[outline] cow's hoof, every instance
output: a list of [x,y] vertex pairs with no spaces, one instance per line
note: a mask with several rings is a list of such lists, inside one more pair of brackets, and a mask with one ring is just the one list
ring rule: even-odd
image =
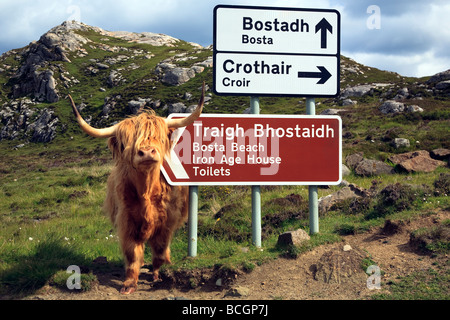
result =
[[128,286],[125,286],[121,288],[120,293],[124,295],[128,295],[134,293],[136,291],[136,287],[132,286],[126,287]]

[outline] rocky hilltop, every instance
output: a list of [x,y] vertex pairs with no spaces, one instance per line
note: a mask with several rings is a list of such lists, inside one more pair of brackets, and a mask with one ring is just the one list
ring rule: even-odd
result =
[[[0,140],[11,140],[24,138],[33,142],[50,142],[56,137],[58,124],[63,126],[51,105],[41,110],[41,106],[57,103],[76,87],[84,87],[97,77],[102,77],[103,84],[96,88],[87,88],[106,93],[106,88],[117,88],[120,92],[124,84],[129,84],[129,80],[123,75],[144,66],[135,60],[154,60],[155,54],[144,49],[138,49],[137,46],[175,48],[180,45],[200,50],[204,49],[200,45],[193,43],[186,43],[167,35],[147,32],[135,33],[122,31],[116,32],[107,31],[97,27],[93,27],[74,21],[67,21],[43,34],[38,41],[34,41],[24,48],[10,51],[0,56],[0,76],[3,87],[0,91]],[[158,63],[153,73],[163,83],[171,85],[180,85],[212,65],[211,59],[188,68],[178,68],[176,62],[183,61],[184,54],[179,54]],[[108,118],[109,113],[121,98],[121,94],[106,98],[101,115],[102,120]],[[151,99],[128,100],[129,112],[134,113],[147,104],[153,107]],[[81,104],[81,110],[86,104]]]
[[[29,142],[50,142],[59,136],[63,139],[76,134],[67,104],[66,95],[71,93],[86,119],[99,126],[109,125],[130,114],[134,114],[145,108],[152,108],[158,113],[165,116],[172,112],[189,112],[199,95],[199,88],[202,81],[212,84],[212,50],[167,35],[151,33],[113,32],[74,21],[67,21],[52,29],[24,48],[9,51],[0,57],[0,140],[17,140],[22,145]],[[362,128],[355,124],[358,114],[365,114],[369,117],[387,117],[394,121],[408,119],[424,121],[437,120],[448,124],[448,109],[450,94],[450,69],[423,79],[409,78],[363,65],[343,56],[341,62],[341,95],[334,99],[318,99],[318,110],[323,114],[340,114],[344,120],[344,140],[352,150],[354,145],[381,143],[389,145],[388,150],[413,150],[417,135],[398,132],[392,129]],[[207,98],[207,112],[232,113],[245,112],[248,105],[245,97],[230,98],[217,97],[209,91]],[[263,105],[264,113],[297,113],[304,101],[298,98],[268,99]],[[440,140],[439,147],[449,147]]]

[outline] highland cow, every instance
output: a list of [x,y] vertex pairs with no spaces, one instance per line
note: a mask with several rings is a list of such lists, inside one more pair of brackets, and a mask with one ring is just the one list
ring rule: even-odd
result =
[[200,115],[203,108],[205,87],[203,83],[202,95],[196,110],[190,115],[182,119],[170,120],[157,116],[152,112],[143,112],[136,116],[128,118],[109,128],[99,129],[94,128],[87,124],[80,115],[70,95],[73,111],[82,130],[90,136],[101,138],[109,138],[108,145],[112,152],[115,165],[108,179],[106,199],[104,203],[104,210],[109,216],[117,230],[125,262],[126,278],[120,291],[123,294],[131,294],[136,290],[140,268],[144,263],[144,246],[146,242],[152,248],[153,280],[158,280],[160,267],[165,263],[170,264],[170,245],[174,231],[183,224],[188,214],[188,187],[173,186],[169,185],[160,170],[164,157],[169,155],[172,146],[171,135],[175,129],[191,125]]

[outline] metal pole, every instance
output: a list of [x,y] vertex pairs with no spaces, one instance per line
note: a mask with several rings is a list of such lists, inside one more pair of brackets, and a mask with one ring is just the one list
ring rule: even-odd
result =
[[[252,244],[259,248],[261,247],[261,191],[260,186],[252,186]],[[251,114],[260,114],[260,110],[259,97],[251,97],[250,104],[250,108]]]
[[315,105],[315,98],[307,98],[306,101],[306,114],[309,115],[314,115],[316,114]]
[[252,186],[252,244],[259,248],[261,247],[261,197],[260,186]]
[[[318,202],[318,186],[309,186],[309,208],[310,230],[311,235],[319,233],[319,225]],[[306,98],[306,111],[307,115],[315,115],[316,111],[315,110],[315,98]]]
[[198,186],[189,186],[189,206],[188,229],[188,257],[197,257],[197,237],[198,233],[197,229],[198,223]]
[[311,235],[319,233],[319,225],[318,204],[318,187],[316,186],[309,186],[309,207],[310,229],[310,233]]

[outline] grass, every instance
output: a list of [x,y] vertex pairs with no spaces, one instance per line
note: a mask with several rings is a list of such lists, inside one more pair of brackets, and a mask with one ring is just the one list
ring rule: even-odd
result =
[[376,294],[372,298],[375,300],[449,300],[450,298],[449,294],[450,290],[450,270],[443,271],[432,268],[424,271],[415,272],[389,284],[389,293]]
[[[50,149],[40,159],[32,156],[28,146],[17,151],[23,161],[13,161],[13,156],[7,152],[1,153],[2,163],[10,163],[15,168],[10,170],[4,165],[1,175],[0,202],[0,294],[28,295],[53,280],[55,275],[64,271],[71,265],[78,265],[93,269],[93,260],[103,255],[112,266],[122,266],[123,262],[116,234],[110,223],[100,210],[105,194],[105,182],[111,166],[89,163],[90,156],[68,159],[57,166],[46,166],[51,162]],[[263,251],[259,250],[251,244],[251,187],[200,187],[198,257],[194,259],[186,259],[187,247],[187,227],[180,229],[176,234],[172,245],[173,265],[163,268],[184,269],[209,268],[221,266],[246,270],[251,270],[254,266],[282,256],[296,257],[300,254],[320,245],[340,241],[341,235],[364,232],[374,226],[381,226],[384,222],[383,218],[368,219],[363,213],[347,214],[343,208],[339,208],[320,217],[320,234],[313,236],[307,245],[297,248],[281,248],[277,246],[278,235],[283,232],[300,228],[308,231],[309,225],[307,206],[308,189],[302,186],[276,187],[263,187],[262,200]],[[449,198],[442,195],[436,197],[432,196],[418,207],[410,207],[388,213],[390,219],[412,217],[437,207],[450,207]],[[411,184],[425,183],[432,187],[442,171],[437,173],[409,175]],[[379,190],[404,180],[405,175],[380,176]],[[349,180],[365,188],[370,188],[373,178],[350,176]],[[319,198],[335,191],[337,187],[319,190]],[[48,147],[57,153],[57,144]],[[442,188],[442,181],[436,185]],[[151,253],[147,249],[147,258]]]

